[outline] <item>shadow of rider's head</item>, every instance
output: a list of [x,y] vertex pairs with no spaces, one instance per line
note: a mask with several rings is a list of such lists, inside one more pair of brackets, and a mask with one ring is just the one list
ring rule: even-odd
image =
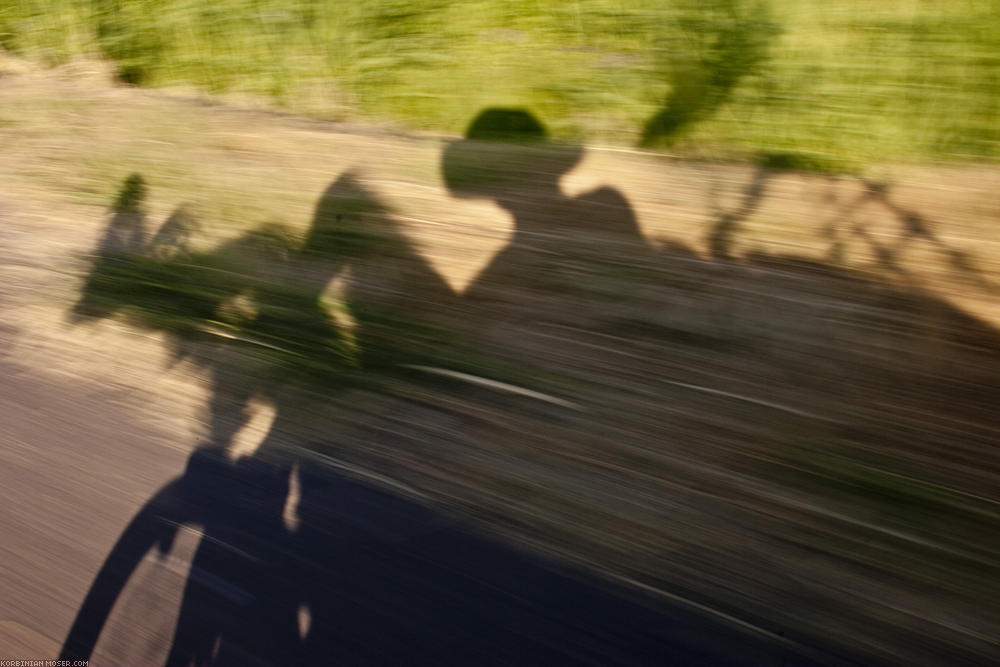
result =
[[492,199],[505,208],[516,208],[516,202],[530,186],[530,191],[547,197],[560,196],[559,180],[578,163],[582,155],[582,149],[578,146],[556,144],[550,140],[546,129],[530,112],[520,109],[490,108],[481,112],[469,126],[463,139],[453,141],[446,147],[442,160],[442,175],[449,192],[455,197]]

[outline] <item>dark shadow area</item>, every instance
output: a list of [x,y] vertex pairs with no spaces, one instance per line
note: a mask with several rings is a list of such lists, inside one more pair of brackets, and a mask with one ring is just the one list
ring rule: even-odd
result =
[[[706,258],[677,242],[652,243],[643,237],[628,199],[610,186],[569,197],[560,183],[584,155],[582,147],[554,144],[540,121],[523,109],[487,109],[443,152],[442,178],[452,196],[493,201],[514,220],[514,236],[460,295],[451,289],[394,221],[392,210],[348,171],[323,193],[305,235],[271,224],[207,251],[192,246],[199,224],[190,209],[180,209],[150,238],[144,209],[145,185],[139,175],[126,179],[73,316],[76,321],[119,315],[139,326],[168,334],[173,353],[206,369],[211,385],[208,441],[191,456],[187,471],[142,508],[100,569],[65,643],[63,658],[89,658],[129,578],[148,553],[169,554],[180,526],[200,525],[202,534],[186,585],[168,664],[810,664],[794,647],[809,646],[829,664],[850,656],[868,665],[886,657],[851,643],[872,624],[890,646],[905,646],[913,630],[846,602],[848,594],[825,583],[843,574],[917,591],[929,575],[958,591],[973,579],[982,591],[994,591],[995,520],[987,507],[991,478],[969,473],[969,462],[1000,467],[995,439],[999,337],[994,328],[917,287],[790,255],[733,252],[746,220],[761,209],[771,177],[788,166],[763,162],[730,210],[715,205]],[[558,507],[552,539],[579,539],[581,525],[604,562],[621,555],[661,587],[695,601],[694,607],[657,603],[596,578],[526,556],[402,497],[318,468],[301,453],[341,448],[302,429],[330,400],[364,395],[400,395],[405,406],[436,399],[464,417],[427,430],[407,413],[384,415],[393,436],[383,446],[455,477],[472,470],[484,496],[491,495],[542,511]],[[863,197],[888,208],[905,232],[879,256],[889,263],[916,238],[954,256],[954,269],[980,275],[920,215],[895,203],[885,187],[867,184]],[[255,456],[234,460],[226,456],[256,397],[271,403],[277,416]],[[752,636],[692,610],[702,604],[799,642]],[[457,438],[463,469],[419,441]],[[920,649],[928,655],[954,657],[947,637],[927,634]],[[298,517],[291,526],[284,514],[295,485]],[[826,502],[843,513],[808,514]],[[607,547],[594,534],[636,547]],[[753,551],[762,541],[784,555]],[[643,513],[665,499],[667,511]],[[849,629],[828,630],[833,618]]]
[[[191,456],[186,472],[151,499],[127,527],[97,575],[64,644],[62,659],[90,659],[112,610],[140,563],[151,553],[166,559],[182,527],[198,526],[202,536],[191,563],[167,665],[415,664],[777,664],[784,651],[688,612],[634,599],[636,595],[581,573],[569,572],[484,538],[418,504],[319,468],[273,446],[270,434],[255,456],[234,460],[225,451],[248,418],[248,403],[257,396],[272,401],[276,414],[271,434],[294,432],[307,391],[339,392],[359,387],[387,389],[406,364],[444,364],[438,350],[450,340],[424,313],[448,314],[457,298],[391,223],[386,209],[348,173],[338,178],[322,196],[305,238],[295,244],[286,229],[267,226],[207,252],[191,250],[190,237],[199,226],[189,210],[178,209],[151,239],[146,228],[143,179],[136,174],[127,178],[73,317],[77,321],[121,313],[136,325],[169,333],[176,356],[190,358],[210,372],[209,440]],[[532,216],[514,200],[505,200],[524,229],[474,289],[462,316],[486,305],[491,284],[523,268],[520,260],[535,242]],[[555,201],[554,208],[608,207],[637,248],[645,248],[626,203],[619,194],[605,189],[579,201]],[[324,290],[350,266],[343,294],[352,324],[339,324],[323,303]],[[298,496],[294,528],[284,517],[292,483]],[[555,173],[545,197],[556,194]]]
[[289,530],[281,519],[288,492],[289,469],[248,458],[234,463],[219,450],[201,449],[190,458],[186,472],[151,499],[127,527],[99,573],[64,644],[62,659],[89,659],[112,608],[140,561],[149,553],[167,554],[181,526],[201,525],[204,536],[191,566],[167,665],[418,664],[777,664],[784,652],[684,610],[628,601],[609,584],[585,583],[584,575],[556,570],[553,566],[481,537],[422,506],[348,478],[305,466],[296,471],[301,489],[298,531]]
[[[474,120],[465,138],[448,144],[442,160],[442,178],[454,197],[490,199],[511,216],[515,227],[512,239],[475,278],[462,294],[462,306],[468,314],[466,336],[491,355],[521,361],[528,348],[537,345],[536,334],[547,326],[591,327],[595,318],[624,307],[634,287],[635,272],[641,273],[655,261],[654,250],[641,234],[634,212],[622,193],[605,186],[572,198],[563,193],[559,181],[582,159],[582,147],[550,143],[542,125],[522,109],[489,109]],[[487,125],[529,128],[521,136],[507,130],[500,136],[482,130]],[[563,371],[559,363],[549,364],[548,371]],[[627,258],[628,266],[623,266],[619,258]]]

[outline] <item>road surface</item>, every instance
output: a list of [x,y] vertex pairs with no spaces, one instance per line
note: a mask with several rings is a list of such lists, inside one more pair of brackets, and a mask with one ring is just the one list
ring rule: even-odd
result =
[[[236,463],[208,449],[189,454],[118,406],[113,390],[87,391],[28,372],[8,360],[0,368],[0,536],[0,658],[88,658],[95,664],[495,664],[808,664],[790,649],[681,607],[667,607],[638,593],[521,553],[413,501],[361,482],[303,464],[291,475],[289,468],[246,458]],[[294,478],[299,501],[288,518],[289,483]]]

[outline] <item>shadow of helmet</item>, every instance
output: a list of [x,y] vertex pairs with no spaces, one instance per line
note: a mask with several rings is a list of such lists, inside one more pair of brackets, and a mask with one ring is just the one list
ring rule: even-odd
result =
[[530,183],[535,186],[556,185],[559,179],[579,163],[583,152],[580,146],[560,144],[550,141],[548,131],[531,113],[522,109],[490,108],[481,112],[470,124],[463,139],[450,142],[445,149],[442,158],[442,174],[446,187],[453,196],[465,198],[494,198],[503,190],[520,188]]

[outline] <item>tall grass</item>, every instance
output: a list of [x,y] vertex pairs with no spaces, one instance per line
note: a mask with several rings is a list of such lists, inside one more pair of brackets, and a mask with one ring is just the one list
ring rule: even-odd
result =
[[459,132],[481,107],[499,105],[528,107],[543,117],[558,136],[624,144],[667,143],[681,153],[738,155],[750,152],[793,152],[852,164],[872,160],[996,160],[1000,155],[1000,8],[994,0],[901,0],[891,3],[844,0],[372,0],[364,2],[290,0],[5,0],[0,3],[0,42],[8,50],[54,64],[78,54],[100,54],[116,63],[122,81],[151,86],[190,84],[215,93],[233,91],[265,96],[290,109],[327,117],[380,117],[416,127]]

